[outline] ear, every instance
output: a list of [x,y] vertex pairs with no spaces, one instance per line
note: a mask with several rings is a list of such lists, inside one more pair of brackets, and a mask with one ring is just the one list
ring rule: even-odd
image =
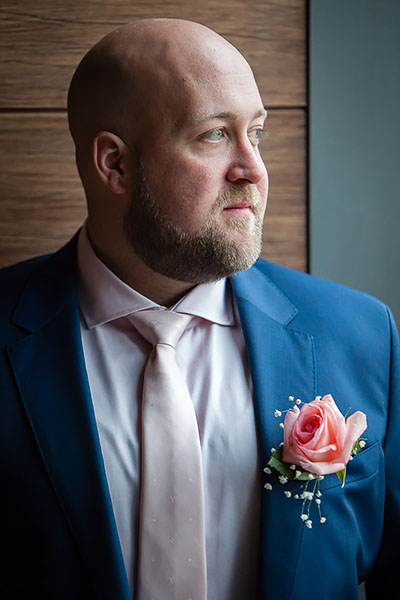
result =
[[126,173],[128,147],[122,139],[111,132],[104,131],[97,133],[93,141],[92,150],[92,156],[94,165],[98,175],[104,185],[114,193],[120,195],[124,194],[127,190],[127,171]]

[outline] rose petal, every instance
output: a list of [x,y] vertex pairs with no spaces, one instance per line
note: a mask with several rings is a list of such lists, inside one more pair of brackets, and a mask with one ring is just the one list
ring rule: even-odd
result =
[[284,427],[285,435],[291,435],[291,434],[293,427],[299,416],[299,412],[296,413],[296,412],[289,410],[286,414],[284,422]]
[[336,444],[330,444],[330,445],[322,447],[317,450],[313,450],[308,448],[302,448],[302,453],[306,459],[312,462],[332,462],[337,460],[338,453],[338,449]]
[[357,439],[360,437],[367,427],[367,421],[366,416],[362,411],[358,411],[347,418],[346,425],[346,437],[341,454],[338,459],[346,464],[349,460],[352,448]]
[[294,463],[297,458],[297,454],[293,450],[293,438],[292,434],[294,425],[298,418],[299,414],[298,412],[288,411],[285,418],[284,423],[284,443],[282,459],[285,462],[289,462]]
[[342,448],[345,440],[345,419],[343,415],[338,408],[332,396],[329,394],[323,397],[320,402],[323,407],[325,417],[329,424],[330,436],[331,440],[333,436],[337,444],[338,448]]
[[317,462],[310,462],[306,460],[301,460],[300,464],[303,469],[317,475],[326,475],[337,472],[344,469],[345,465],[343,463]]

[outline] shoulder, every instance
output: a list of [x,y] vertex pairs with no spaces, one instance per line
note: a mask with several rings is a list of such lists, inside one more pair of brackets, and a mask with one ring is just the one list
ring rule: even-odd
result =
[[18,305],[30,282],[40,270],[42,265],[47,262],[47,256],[43,256],[27,260],[0,270],[0,348],[7,346],[20,338],[24,330],[14,324],[14,316]]
[[13,336],[15,329],[19,330],[15,318],[18,314],[20,326],[25,327],[26,317],[34,315],[42,322],[44,314],[52,314],[55,310],[59,310],[70,302],[76,301],[76,235],[67,244],[54,253],[30,259],[0,270],[0,341],[6,340]]
[[13,282],[19,280],[24,279],[32,273],[40,264],[51,256],[51,254],[45,254],[47,255],[37,256],[0,269],[0,282]]
[[40,256],[0,269],[0,314],[3,315],[13,308],[17,299],[18,299],[25,288],[27,283],[40,269],[43,264],[51,255]]
[[321,297],[325,299],[340,300],[346,302],[350,302],[363,303],[383,306],[383,303],[375,297],[342,284],[318,277],[261,259],[259,259],[252,268],[258,270],[269,278],[283,291],[295,297],[297,301],[311,301]]
[[389,326],[390,312],[387,306],[378,299],[368,294],[343,285],[288,268],[265,260],[259,259],[249,272],[254,270],[265,277],[282,292],[296,308],[298,312],[291,326],[304,327],[311,332],[320,333],[324,330],[335,328],[339,330],[360,331],[367,329],[372,333],[387,332]]

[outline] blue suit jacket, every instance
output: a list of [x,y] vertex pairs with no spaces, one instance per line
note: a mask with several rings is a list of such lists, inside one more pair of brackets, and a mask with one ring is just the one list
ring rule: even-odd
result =
[[[328,522],[307,529],[299,518],[301,503],[283,496],[284,487],[273,479],[271,493],[261,488],[262,506],[260,535],[259,598],[267,600],[337,599],[356,600],[358,581],[368,579],[371,598],[394,598],[393,593],[385,595],[396,575],[400,496],[399,456],[400,452],[399,358],[398,337],[387,307],[367,295],[259,260],[254,267],[231,278],[243,328],[253,380],[260,450],[266,462],[272,446],[280,445],[282,432],[273,416],[274,408],[285,408],[289,394],[307,401],[330,392],[344,414],[350,407],[368,414],[367,448],[349,464],[346,487],[342,489],[336,475],[326,476],[322,483],[323,510]],[[0,271],[0,447],[1,457],[0,532],[3,554],[0,564],[0,597],[5,600],[37,597],[43,600],[129,600],[129,592],[100,449],[83,355],[75,285],[76,238],[56,254],[23,263]]]

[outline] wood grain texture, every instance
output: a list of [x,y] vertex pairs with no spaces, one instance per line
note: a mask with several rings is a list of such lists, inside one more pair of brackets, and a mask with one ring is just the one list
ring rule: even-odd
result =
[[303,271],[307,271],[307,198],[306,179],[307,165],[306,142],[306,110],[270,110],[266,124],[266,128],[269,133],[261,148],[263,158],[269,172],[270,188],[267,210],[264,221],[263,246],[262,257],[289,267]]
[[6,165],[3,159],[0,175],[0,267],[33,256],[55,250],[67,240],[84,218],[86,213],[84,196],[74,163],[74,150],[72,141],[69,136],[65,114],[0,114],[0,152],[2,157],[7,157]]
[[[3,158],[0,173],[0,266],[5,266],[36,255],[54,251],[70,238],[85,218],[86,213],[84,195],[75,166],[73,145],[68,133],[66,115],[62,113],[44,113],[8,114],[4,113],[0,115],[0,153]],[[269,135],[263,143],[262,152],[270,174],[270,195],[265,224],[263,251],[264,257],[301,270],[306,269],[305,150],[305,115],[303,110],[271,110],[267,122]]]
[[0,108],[65,108],[67,87],[76,66],[83,55],[97,40],[116,27],[138,18],[158,16],[185,18],[203,23],[221,34],[241,50],[253,67],[265,104],[269,106],[303,107],[306,103],[306,25],[306,0],[236,0],[189,2],[185,0],[108,0],[72,0],[67,3],[63,0],[22,0],[18,2],[3,0],[0,7]]

